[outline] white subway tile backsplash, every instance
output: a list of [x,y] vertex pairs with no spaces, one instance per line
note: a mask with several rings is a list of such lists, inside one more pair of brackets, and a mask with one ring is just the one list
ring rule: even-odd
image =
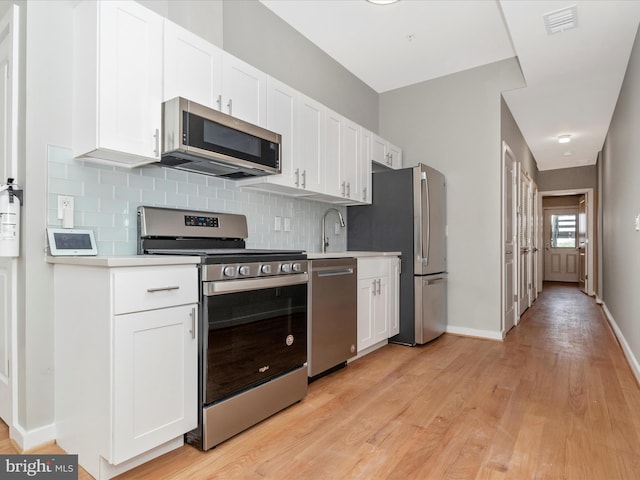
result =
[[[48,153],[48,165],[49,187],[47,215],[49,225],[58,227],[62,223],[57,218],[57,195],[73,195],[75,200],[75,227],[80,228],[92,228],[95,232],[100,255],[129,255],[137,253],[137,206],[148,205],[242,214],[246,215],[249,228],[247,247],[253,248],[301,249],[318,252],[320,246],[321,218],[331,205],[298,198],[292,198],[238,187],[233,181],[151,165],[133,169],[119,168],[73,159],[71,150],[50,145]],[[332,250],[346,249],[346,232],[338,236],[332,235],[334,228],[328,228]],[[273,230],[275,216],[291,218],[291,232]],[[328,220],[328,226],[334,224]],[[345,214],[344,207],[339,207]]]

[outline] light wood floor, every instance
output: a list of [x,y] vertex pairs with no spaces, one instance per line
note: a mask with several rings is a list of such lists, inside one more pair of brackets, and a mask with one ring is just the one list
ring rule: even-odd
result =
[[[391,344],[310,385],[308,396],[302,401],[206,453],[187,446],[117,477],[121,479],[404,479],[574,479],[579,480],[640,479],[640,390],[598,306],[571,285],[545,285],[545,290],[503,342],[490,341],[445,335],[428,346],[412,348]],[[6,427],[0,431],[0,453],[9,453]],[[80,479],[91,478],[82,470]]]

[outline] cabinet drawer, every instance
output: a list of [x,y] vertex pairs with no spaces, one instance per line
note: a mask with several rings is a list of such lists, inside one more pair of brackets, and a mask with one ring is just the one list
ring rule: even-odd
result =
[[387,276],[389,273],[389,257],[371,257],[367,258],[358,258],[358,278],[361,279],[375,277]]
[[120,314],[161,308],[198,302],[197,269],[193,264],[188,266],[156,267],[142,267],[118,269],[112,272],[112,277],[114,296],[114,314]]

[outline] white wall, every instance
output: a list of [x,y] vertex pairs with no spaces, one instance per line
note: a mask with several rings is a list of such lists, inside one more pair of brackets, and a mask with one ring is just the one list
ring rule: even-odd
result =
[[640,77],[640,34],[636,39],[631,55],[626,74],[602,153],[602,188],[601,195],[603,214],[603,243],[602,247],[603,283],[601,296],[622,337],[621,343],[627,354],[638,378],[640,379],[640,295],[640,232],[634,229],[635,216],[640,214],[640,190],[636,181],[640,178]]
[[72,85],[70,81],[71,63],[71,36],[72,28],[70,10],[68,2],[29,2],[26,6],[26,70],[25,149],[23,182],[25,194],[23,211],[21,257],[19,264],[19,287],[21,299],[18,315],[19,389],[18,416],[21,427],[27,430],[48,425],[53,421],[53,309],[51,269],[45,261],[44,238],[47,221],[47,145],[68,145],[71,141],[69,126],[71,121],[70,110]]
[[500,338],[500,239],[501,91],[525,86],[517,60],[510,59],[385,93],[380,96],[380,135],[402,146],[405,166],[425,163],[443,172],[447,180],[448,260],[449,281],[448,314],[449,330],[458,332]]

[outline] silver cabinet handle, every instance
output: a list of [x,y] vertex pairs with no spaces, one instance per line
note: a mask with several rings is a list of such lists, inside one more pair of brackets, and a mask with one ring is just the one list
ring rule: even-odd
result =
[[196,311],[196,307],[193,307],[190,314],[191,318],[191,328],[190,332],[192,336],[192,340],[196,338],[196,317],[197,319]]
[[362,198],[365,203],[367,200],[367,188],[365,188],[367,187],[363,188],[363,196]]
[[298,187],[300,186],[300,173],[299,168],[295,170],[296,179],[295,182],[295,186]]
[[387,153],[386,155],[387,161],[387,165],[391,166],[392,164],[392,155],[391,153]]
[[157,157],[159,157],[160,156],[159,147],[160,140],[159,135],[159,129],[157,128],[156,127],[154,135],[155,143],[154,155]]
[[346,194],[347,198],[350,198],[350,182],[347,182],[347,192]]
[[302,173],[302,188],[305,189],[306,189],[306,171],[305,169]]
[[381,279],[377,279],[377,291],[380,296],[381,293]]
[[168,286],[166,287],[156,287],[148,288],[146,292],[153,293],[157,292],[166,291],[176,290],[180,289],[180,286]]
[[346,189],[345,185],[346,183],[344,180],[341,184],[341,193],[344,198],[345,196],[345,187]]
[[376,281],[375,278],[372,282],[372,295],[375,296],[377,295],[376,288]]
[[216,101],[218,111],[222,111],[222,96],[223,95],[219,94]]
[[229,115],[232,115],[232,99],[229,99],[227,106]]

